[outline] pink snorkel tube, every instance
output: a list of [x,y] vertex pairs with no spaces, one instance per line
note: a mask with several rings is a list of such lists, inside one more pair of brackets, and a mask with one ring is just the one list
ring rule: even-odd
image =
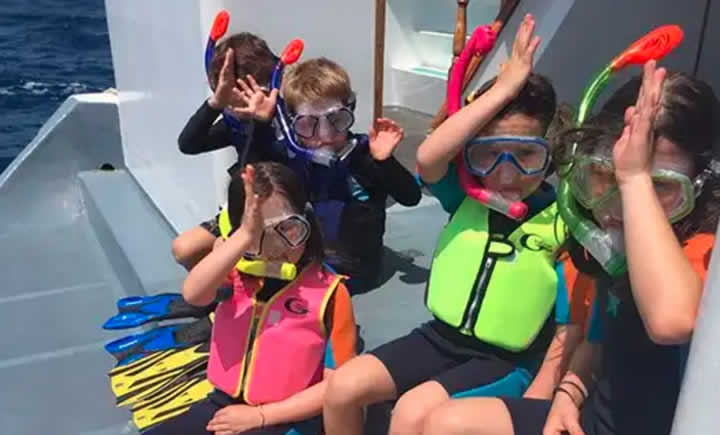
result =
[[[496,40],[496,33],[491,26],[478,26],[453,65],[448,78],[447,97],[447,112],[450,117],[461,108],[463,80],[468,67],[473,56],[487,54],[493,47]],[[456,165],[460,184],[467,195],[485,205],[489,208],[516,220],[522,220],[527,215],[528,207],[523,201],[510,201],[504,198],[499,194],[483,187],[468,170],[464,158],[464,153],[460,152],[457,157]]]

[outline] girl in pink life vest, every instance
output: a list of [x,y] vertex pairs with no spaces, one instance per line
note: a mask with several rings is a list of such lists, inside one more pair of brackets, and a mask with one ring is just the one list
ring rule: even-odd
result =
[[284,434],[295,427],[303,433],[320,433],[320,416],[328,372],[355,356],[355,325],[349,295],[339,276],[322,267],[322,241],[302,184],[291,170],[278,163],[266,162],[250,166],[233,177],[228,193],[229,235],[190,272],[183,285],[183,295],[190,304],[203,305],[217,298],[217,289],[230,278],[233,291],[216,308],[208,367],[208,379],[217,388],[204,401],[195,405],[185,414],[151,430],[151,434]]

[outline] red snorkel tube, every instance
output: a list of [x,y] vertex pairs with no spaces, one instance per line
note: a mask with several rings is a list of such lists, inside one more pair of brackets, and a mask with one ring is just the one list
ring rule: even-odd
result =
[[206,73],[209,73],[210,67],[215,51],[215,47],[217,43],[227,31],[229,25],[230,17],[229,13],[225,10],[221,10],[216,16],[213,22],[206,46],[205,55],[205,65]]
[[[473,33],[465,47],[452,66],[448,79],[447,92],[447,112],[450,117],[461,108],[463,80],[467,69],[473,56],[485,55],[492,49],[496,40],[496,33],[491,26],[479,26]],[[485,205],[489,208],[516,220],[522,220],[527,215],[528,207],[523,201],[510,201],[504,198],[499,194],[483,187],[468,170],[464,157],[464,153],[460,152],[456,159],[456,164],[460,185],[467,195]]]
[[[210,70],[212,61],[216,51],[216,46],[219,40],[226,34],[230,20],[230,16],[229,12],[225,10],[221,10],[216,16],[214,20],[207,40],[204,58],[204,64],[210,88],[213,89],[210,77]],[[232,113],[227,109],[223,109],[223,122],[229,126],[234,134],[240,135],[243,134],[248,134],[248,123],[234,117]]]

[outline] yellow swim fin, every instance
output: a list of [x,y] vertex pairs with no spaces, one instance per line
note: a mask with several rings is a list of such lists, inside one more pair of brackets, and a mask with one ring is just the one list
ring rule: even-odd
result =
[[214,387],[207,379],[205,367],[192,375],[184,377],[175,385],[157,391],[147,396],[132,407],[133,421],[139,430],[143,430],[186,412],[193,404],[203,400],[213,391]]
[[151,354],[129,365],[117,367],[109,373],[111,388],[117,399],[118,406],[122,406],[136,402],[142,397],[164,387],[168,383],[186,373],[207,365],[209,344],[205,343],[186,349],[175,349]]

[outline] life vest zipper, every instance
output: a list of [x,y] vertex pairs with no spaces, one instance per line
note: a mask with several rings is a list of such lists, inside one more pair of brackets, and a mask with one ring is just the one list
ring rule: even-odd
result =
[[461,331],[467,334],[474,335],[473,330],[479,314],[482,303],[482,299],[484,298],[493,267],[494,269],[495,259],[488,256],[484,262],[484,266],[476,285],[475,285],[471,296],[471,300],[465,322],[461,327]]

